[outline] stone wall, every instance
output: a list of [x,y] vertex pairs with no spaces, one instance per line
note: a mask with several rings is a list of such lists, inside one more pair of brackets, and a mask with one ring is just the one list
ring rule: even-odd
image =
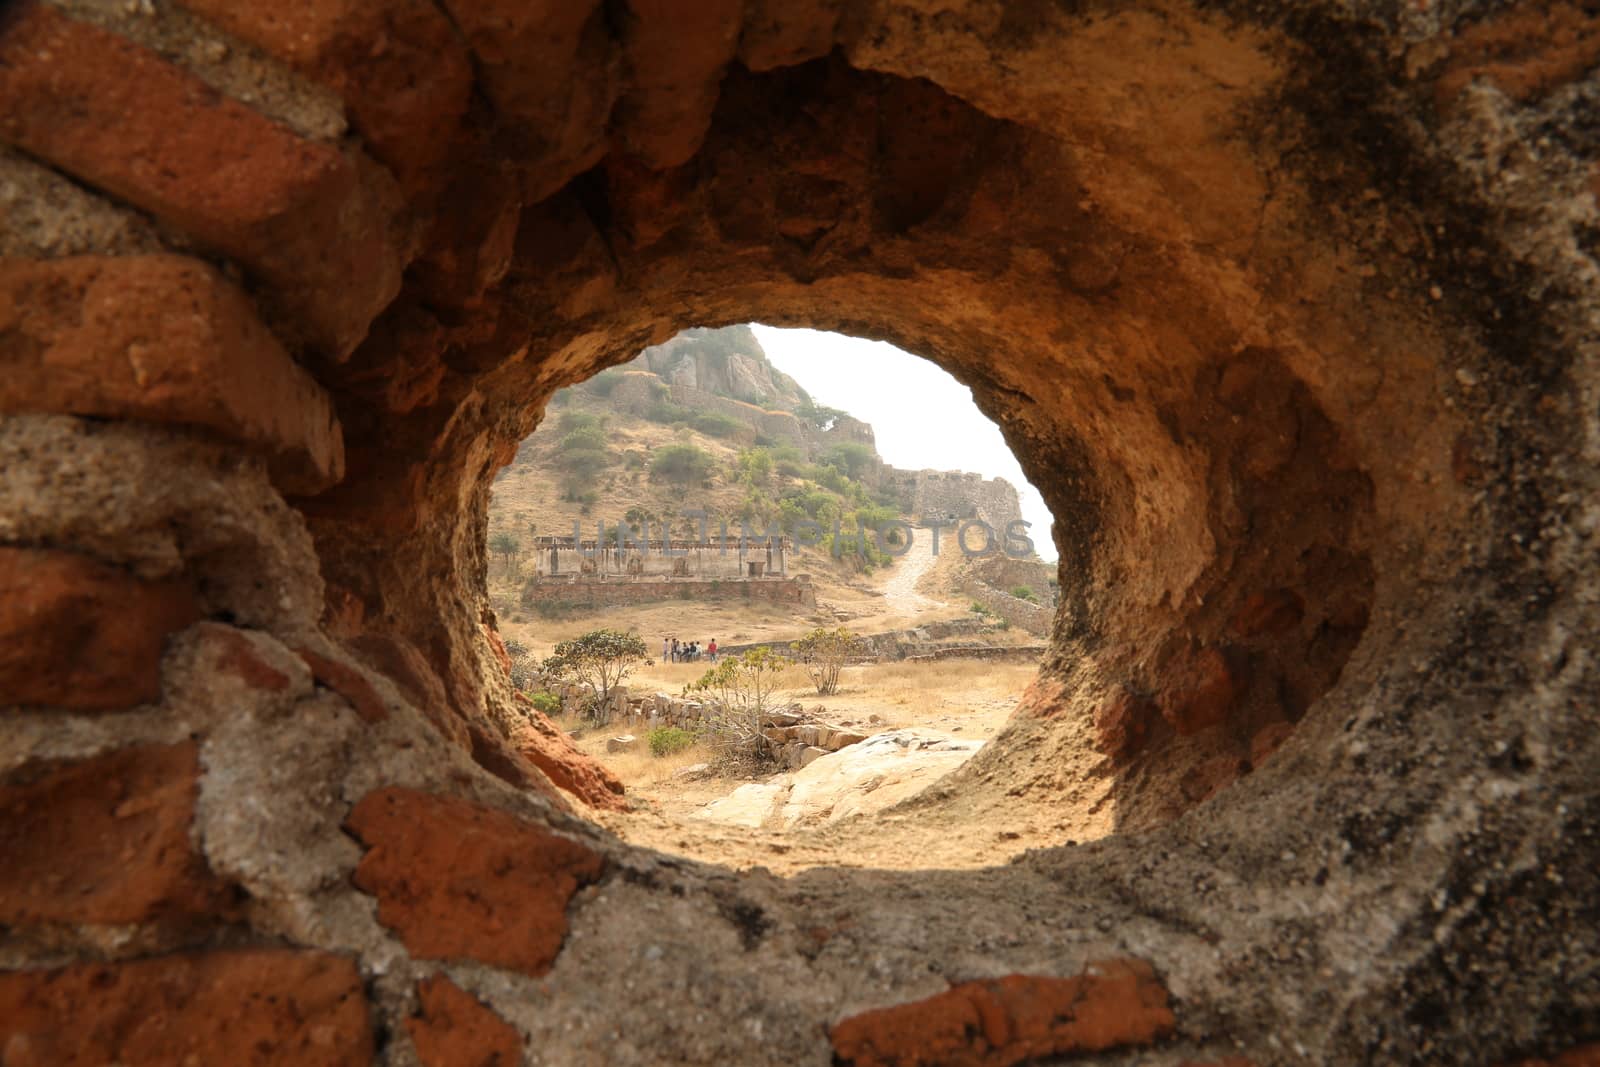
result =
[[[993,630],[993,626],[978,617],[930,622],[913,629],[858,635],[861,660],[900,660],[931,651],[941,642],[952,640],[967,644]],[[724,645],[720,648],[725,654],[736,655],[753,648],[767,648],[790,658],[797,658],[793,640]]]
[[728,542],[650,539],[639,529],[631,530],[620,548],[610,541],[603,545],[596,538],[582,543],[570,538],[537,537],[529,548],[536,577],[594,580],[605,578],[666,577],[732,579],[786,576],[787,556],[793,545],[774,536],[770,541],[757,539],[753,534],[747,543],[740,543],[740,530],[730,528]]
[[966,574],[957,582],[960,591],[994,615],[1013,625],[1040,636],[1046,636],[1050,633],[1053,622],[1054,610],[1040,604],[1022,599],[995,588],[974,575]]
[[[761,717],[762,751],[778,765],[791,768],[803,767],[824,755],[863,741],[869,735],[861,730],[824,721],[806,713],[798,703],[785,708],[772,710]],[[619,690],[613,722],[645,731],[661,726],[672,726],[715,737],[729,720],[744,717],[747,713],[729,706],[714,698],[697,696],[679,697],[658,693],[634,697]]]
[[[907,514],[922,520],[950,520],[981,519],[1003,536],[1009,523],[1022,517],[1016,488],[1002,478],[986,479],[975,473],[926,469],[915,471],[892,469],[885,474],[898,488]],[[983,547],[979,534],[969,535],[969,542],[975,549]],[[941,531],[941,541],[954,536],[954,531]]]
[[686,613],[692,613],[697,602],[747,600],[790,605],[802,612],[816,609],[815,589],[805,576],[791,579],[707,578],[596,578],[585,576],[566,578],[558,576],[531,578],[523,588],[522,601],[526,607],[589,608],[636,605],[666,601],[683,601]]

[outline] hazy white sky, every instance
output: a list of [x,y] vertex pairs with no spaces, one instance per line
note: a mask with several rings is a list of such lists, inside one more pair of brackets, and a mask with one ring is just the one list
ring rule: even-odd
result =
[[960,470],[1006,479],[1018,489],[1024,519],[1034,524],[1028,531],[1040,556],[1048,561],[1057,558],[1050,533],[1051,513],[1036,490],[1029,484],[997,427],[976,408],[968,388],[932,362],[885,343],[806,329],[781,329],[751,323],[751,327],[773,364],[796,380],[821,404],[842,409],[874,426],[878,452],[893,466],[912,469]]

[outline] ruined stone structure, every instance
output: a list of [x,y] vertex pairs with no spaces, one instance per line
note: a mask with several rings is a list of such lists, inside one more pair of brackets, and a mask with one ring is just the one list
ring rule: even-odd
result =
[[613,538],[601,543],[598,537],[586,540],[571,537],[540,536],[533,539],[531,548],[536,577],[566,576],[581,579],[621,576],[635,577],[760,578],[787,576],[787,557],[794,545],[787,539],[778,537],[741,539],[739,530],[730,528],[726,541],[717,535],[705,541],[647,536],[644,530],[635,529],[624,534],[619,545]]
[[[887,473],[901,493],[903,511],[922,521],[956,522],[975,519],[980,520],[1003,536],[1009,523],[1022,518],[1016,489],[1003,478],[984,479],[982,475],[968,472],[925,470],[907,471],[892,469]],[[948,548],[947,538],[954,535],[954,530],[941,534],[941,548]],[[972,543],[975,550],[985,546],[974,533]],[[1047,537],[1049,531],[1035,531]]]
[[634,605],[673,600],[688,602],[742,600],[790,605],[798,611],[816,610],[817,604],[815,590],[806,574],[791,578],[737,577],[622,578],[582,575],[534,577],[523,587],[522,602],[529,607],[544,605],[562,608],[593,608]]
[[[727,1064],[1102,1063],[1520,1063],[1600,1039],[1600,730],[1596,730],[1600,423],[1596,251],[1600,16],[1575,1],[1245,0],[531,2],[383,0],[293,4],[17,0],[0,14],[0,616],[0,1048],[9,1063]],[[689,326],[757,320],[878,336],[934,359],[971,387],[1055,512],[1062,598],[1040,678],[1009,727],[907,817],[993,835],[1017,803],[1072,802],[1059,760],[1098,745],[1119,833],[985,870],[739,872],[625,846],[585,816],[626,799],[511,697],[484,592],[486,489],[551,394]],[[1182,805],[1158,785],[1195,780]]]

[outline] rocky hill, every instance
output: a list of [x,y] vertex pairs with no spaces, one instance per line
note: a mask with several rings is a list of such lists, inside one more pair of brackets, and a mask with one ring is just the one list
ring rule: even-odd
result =
[[809,394],[790,377],[773,367],[749,326],[736,326],[720,329],[695,328],[684,331],[666,343],[646,349],[624,369],[652,373],[667,383],[768,409],[793,412],[812,402]]
[[[950,521],[977,517],[998,529],[1021,515],[1015,487],[971,473],[896,469],[878,455],[872,426],[842,411],[818,404],[796,381],[773,366],[747,326],[714,330],[692,329],[554,397],[540,430],[523,442],[514,461],[496,479],[490,513],[491,541],[571,534],[576,522],[589,537],[597,523],[676,521],[686,509],[704,510],[713,529],[721,522],[793,525],[804,519],[848,531],[894,519]],[[866,569],[889,561],[868,556]]]

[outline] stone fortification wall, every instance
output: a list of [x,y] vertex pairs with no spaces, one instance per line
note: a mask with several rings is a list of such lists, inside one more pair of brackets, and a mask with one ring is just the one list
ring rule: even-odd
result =
[[524,586],[522,601],[528,607],[559,605],[575,608],[589,608],[634,605],[671,600],[702,601],[748,600],[792,605],[799,609],[812,610],[816,607],[815,591],[808,579],[801,577],[790,579],[648,578],[642,579],[577,577],[565,578],[559,575],[551,578],[535,577]]
[[1039,636],[1048,636],[1053,619],[1053,611],[1046,606],[1013,596],[988,584],[969,572],[959,581],[958,586],[965,595],[969,596],[988,611],[1012,625],[1017,626]]

